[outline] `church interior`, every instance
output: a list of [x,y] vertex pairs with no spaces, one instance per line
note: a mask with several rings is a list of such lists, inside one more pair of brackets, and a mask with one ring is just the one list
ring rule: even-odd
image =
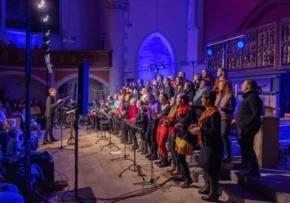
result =
[[265,203],[269,202],[290,203],[290,90],[290,38],[290,0],[0,0],[0,199],[0,203],[33,202],[126,202],[175,203],[194,202]]

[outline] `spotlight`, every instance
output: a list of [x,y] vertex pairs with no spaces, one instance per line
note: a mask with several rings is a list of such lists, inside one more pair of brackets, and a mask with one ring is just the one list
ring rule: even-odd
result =
[[49,16],[47,14],[43,19],[43,20],[44,23],[48,22],[49,18]]
[[50,59],[50,54],[49,53],[44,55],[46,65],[49,73],[51,74],[52,72],[53,63],[52,65]]
[[45,44],[49,44],[50,40],[46,35],[45,35],[42,40],[43,40],[43,41]]
[[213,54],[213,50],[212,49],[208,49],[207,52],[208,56],[212,56]]
[[38,4],[38,8],[40,9],[44,9],[46,7],[45,0],[40,0]]
[[45,36],[49,36],[50,32],[50,30],[48,30],[45,32]]
[[50,49],[49,45],[47,44],[43,44],[42,49],[46,52],[44,53],[49,53]]
[[161,71],[162,70],[165,68],[164,65],[162,65],[159,67]]
[[242,40],[238,40],[236,45],[237,45],[238,48],[241,49],[245,47],[245,42]]
[[155,71],[156,74],[159,70],[158,69],[158,68],[155,68],[154,72]]

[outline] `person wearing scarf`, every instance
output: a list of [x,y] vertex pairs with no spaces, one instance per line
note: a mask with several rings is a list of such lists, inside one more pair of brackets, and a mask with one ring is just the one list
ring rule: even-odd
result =
[[189,102],[189,96],[185,94],[179,94],[177,98],[177,105],[179,106],[176,113],[176,120],[171,122],[171,125],[174,125],[176,134],[176,147],[175,149],[178,155],[178,160],[179,160],[183,175],[185,179],[185,182],[180,186],[183,188],[188,188],[193,182],[191,178],[189,169],[188,165],[186,161],[186,156],[188,155],[192,155],[193,153],[193,149],[192,145],[194,140],[193,141],[193,136],[189,133],[188,128],[191,124],[197,123],[196,116],[194,109],[190,107]]
[[207,81],[211,89],[214,85],[215,80],[212,74],[211,70],[207,69],[203,69],[202,72],[202,78]]
[[219,197],[218,192],[218,179],[221,166],[221,163],[223,147],[221,135],[221,117],[218,109],[214,106],[216,98],[216,92],[207,90],[203,93],[202,98],[202,105],[206,108],[199,120],[197,126],[193,125],[189,127],[189,131],[193,134],[198,136],[198,142],[201,148],[200,153],[198,160],[198,166],[204,170],[205,176],[205,186],[203,189],[199,190],[199,194],[204,194],[208,196],[202,196],[201,199],[205,201],[214,202],[218,201]]

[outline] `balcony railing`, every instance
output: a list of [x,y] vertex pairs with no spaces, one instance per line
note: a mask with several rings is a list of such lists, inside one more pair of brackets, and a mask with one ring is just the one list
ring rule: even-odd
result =
[[[79,63],[84,62],[89,63],[91,68],[110,68],[112,65],[112,51],[103,50],[99,51],[89,50],[53,50],[50,54],[51,62],[54,66],[54,68],[73,68],[77,67]],[[25,66],[25,60],[26,49],[9,47],[0,48],[0,66]],[[32,67],[40,67],[45,66],[44,53],[42,50],[32,50]]]

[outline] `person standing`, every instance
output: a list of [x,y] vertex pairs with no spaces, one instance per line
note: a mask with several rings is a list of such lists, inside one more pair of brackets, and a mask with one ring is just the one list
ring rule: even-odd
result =
[[[55,110],[58,105],[64,100],[60,99],[58,99],[55,103],[55,99],[57,92],[58,91],[54,88],[50,88],[49,91],[49,95],[46,100],[46,108],[45,112],[46,122],[46,126],[44,136],[43,144],[49,144],[52,142],[58,141],[58,139],[55,139],[53,136],[53,122],[55,114]],[[50,137],[50,142],[48,139],[48,133]]]
[[202,114],[198,122],[198,125],[193,125],[189,127],[189,131],[193,134],[198,136],[198,142],[201,148],[200,153],[198,160],[198,166],[204,170],[205,187],[197,192],[200,194],[208,195],[200,198],[205,201],[211,202],[215,202],[219,200],[218,189],[219,185],[218,180],[219,174],[221,167],[222,151],[223,147],[221,135],[221,116],[218,110],[215,106],[216,96],[216,92],[206,90],[202,95],[202,104],[205,108],[205,110]]
[[242,160],[241,164],[235,166],[235,168],[248,169],[250,164],[250,170],[243,175],[250,177],[260,177],[259,168],[256,155],[254,149],[254,142],[255,136],[258,132],[261,126],[261,122],[262,106],[263,106],[262,101],[259,95],[261,92],[261,88],[257,84],[256,80],[247,79],[242,85],[243,96],[243,100],[239,107],[236,116],[236,120],[232,123],[235,123],[237,127],[238,131],[238,140],[241,150]]
[[229,138],[230,131],[231,127],[231,122],[233,119],[233,114],[235,110],[236,102],[236,100],[233,94],[232,94],[227,82],[222,80],[219,84],[218,89],[218,94],[216,98],[215,105],[218,109],[221,116],[221,134],[223,141],[224,149],[225,147],[226,156],[223,160],[223,162],[230,162],[231,160],[231,144]]

